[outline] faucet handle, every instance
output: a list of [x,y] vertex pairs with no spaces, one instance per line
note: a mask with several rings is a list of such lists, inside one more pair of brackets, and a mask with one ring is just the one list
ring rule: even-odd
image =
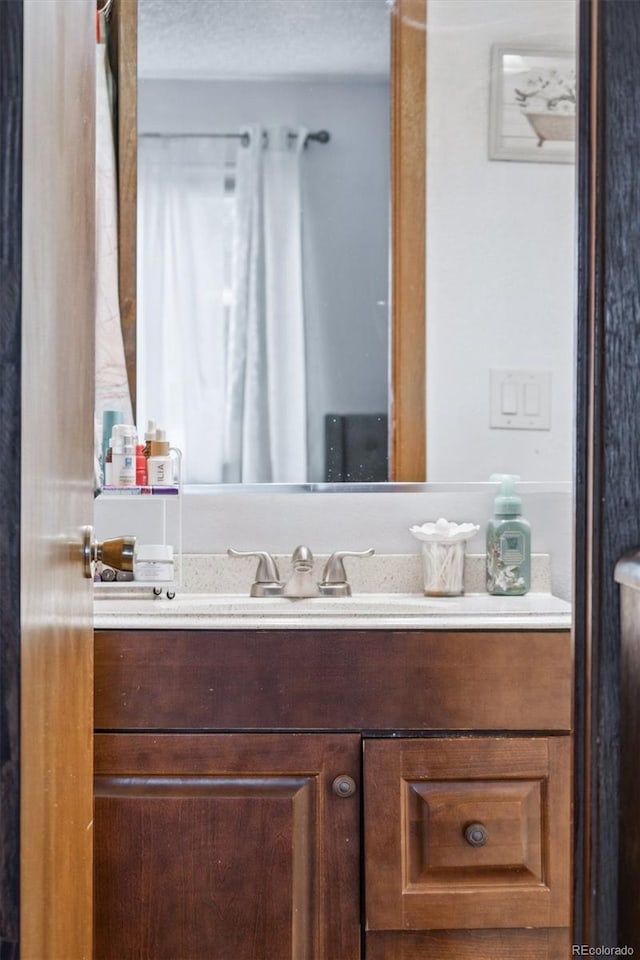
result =
[[282,586],[276,561],[267,551],[239,551],[229,547],[227,552],[230,557],[256,557],[259,561],[254,581],[249,592],[252,597],[274,596],[280,595],[282,591]]
[[325,595],[342,596],[351,596],[351,587],[347,580],[347,576],[343,561],[344,557],[368,557],[375,554],[374,547],[364,551],[336,551],[327,560],[320,585],[321,592]]

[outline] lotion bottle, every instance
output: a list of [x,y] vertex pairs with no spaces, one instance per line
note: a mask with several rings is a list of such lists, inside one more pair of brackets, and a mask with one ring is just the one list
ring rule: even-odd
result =
[[487,581],[487,590],[490,594],[500,596],[522,596],[530,590],[531,540],[530,525],[521,515],[521,499],[515,491],[515,482],[520,478],[513,475],[491,475],[491,480],[500,482],[499,492],[495,499],[495,516],[488,522],[486,543]]
[[126,487],[135,486],[136,481],[135,470],[135,454],[136,434],[134,425],[117,424],[113,426],[112,437],[112,481],[115,486]]

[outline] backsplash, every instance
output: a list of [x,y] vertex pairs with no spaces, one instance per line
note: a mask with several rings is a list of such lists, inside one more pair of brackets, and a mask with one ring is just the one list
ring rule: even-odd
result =
[[[484,554],[486,524],[493,511],[496,483],[426,484],[418,490],[412,484],[399,491],[284,493],[225,491],[218,488],[189,488],[182,498],[182,549],[184,554],[225,554],[228,547],[244,550],[263,550],[288,557],[298,544],[306,544],[318,558],[339,550],[359,550],[374,547],[377,555],[407,555],[419,573],[420,544],[409,534],[410,525],[440,518],[480,524],[480,532],[466,545],[469,556]],[[523,482],[517,485],[523,502],[523,514],[532,527],[532,553],[549,555],[552,593],[570,601],[571,595],[573,505],[571,483]],[[139,498],[127,502],[97,499],[95,506],[94,526],[98,540],[129,533],[146,543],[158,542],[158,519],[154,505],[141,504]],[[348,569],[356,591],[361,567],[377,559],[351,561]],[[240,593],[245,579],[238,574],[235,589]],[[166,507],[168,521],[172,521],[170,506]],[[167,537],[173,535],[168,523]]]
[[[367,559],[345,558],[345,563],[348,579],[354,595],[366,593],[423,593],[422,556],[403,554],[377,554]],[[182,574],[181,593],[197,593],[248,594],[255,577],[257,560],[253,558],[230,558],[226,555],[185,554],[182,559]],[[485,591],[485,555],[467,555],[465,559],[464,593],[480,593]],[[533,555],[531,593],[549,593],[551,589],[550,558],[546,555]],[[282,579],[286,580],[291,572],[291,555],[274,555]],[[328,554],[315,555],[314,579],[320,579]]]

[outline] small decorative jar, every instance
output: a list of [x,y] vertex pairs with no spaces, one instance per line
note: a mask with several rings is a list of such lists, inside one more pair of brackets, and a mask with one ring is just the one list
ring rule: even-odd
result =
[[479,530],[479,526],[470,523],[460,524],[449,522],[441,518],[436,523],[428,522],[420,526],[413,525],[410,529],[411,534],[422,542],[423,576],[424,594],[428,596],[461,596],[464,592],[464,564],[467,540],[474,536]]

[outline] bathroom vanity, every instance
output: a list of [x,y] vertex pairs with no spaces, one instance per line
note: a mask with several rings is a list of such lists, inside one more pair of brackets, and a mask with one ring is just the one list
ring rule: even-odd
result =
[[400,606],[367,618],[361,604],[360,616],[349,615],[347,601],[330,616],[307,600],[296,614],[251,614],[251,601],[235,599],[236,614],[226,616],[223,599],[194,598],[136,605],[136,615],[125,616],[116,604],[98,615],[95,642],[95,721],[96,957],[102,960],[230,960],[566,960],[570,945],[572,656],[569,616],[551,596],[547,613],[533,612],[535,598],[512,598],[511,615],[502,619],[484,612],[464,618],[430,608],[426,597],[423,616]]

